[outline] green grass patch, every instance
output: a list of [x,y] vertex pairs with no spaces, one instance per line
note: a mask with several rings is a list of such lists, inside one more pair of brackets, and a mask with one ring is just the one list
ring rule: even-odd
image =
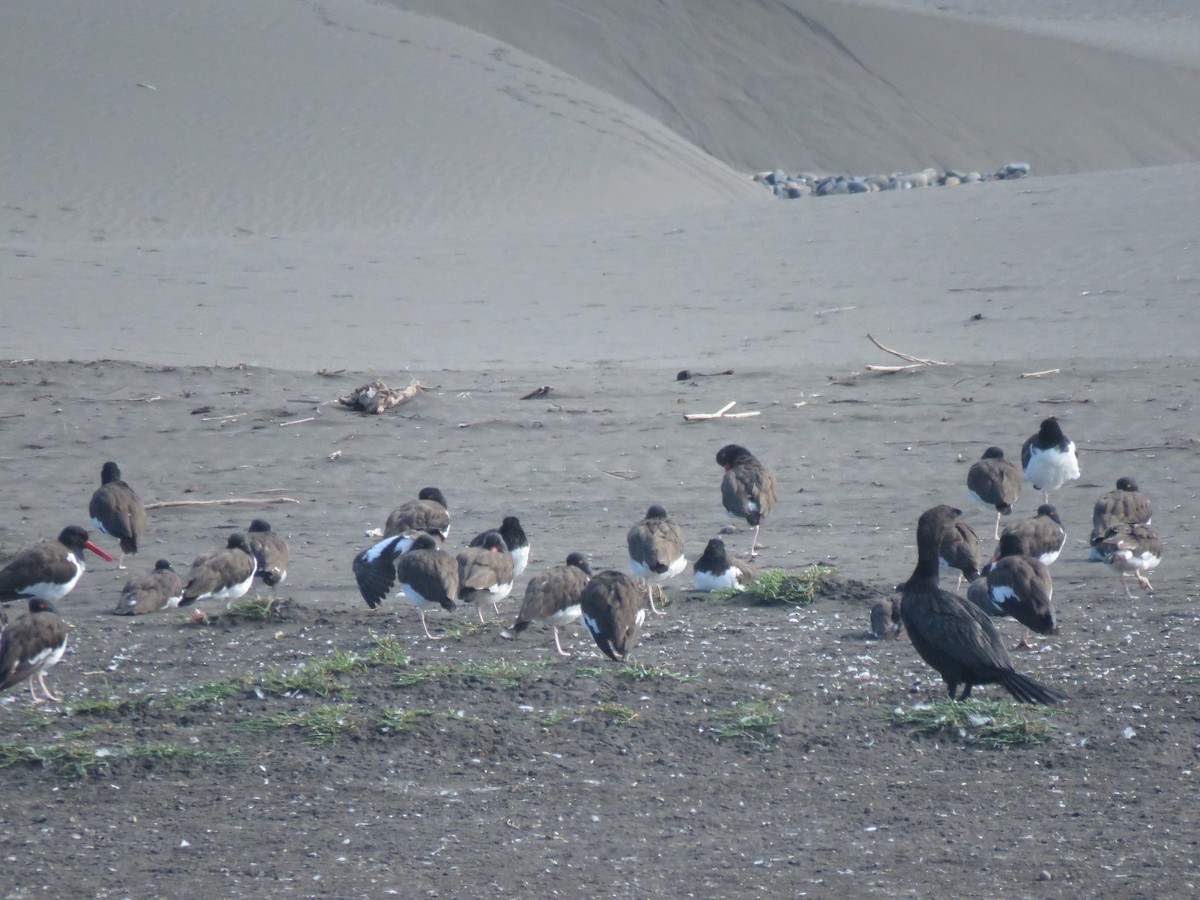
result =
[[108,697],[106,698],[90,698],[74,700],[69,703],[67,707],[70,714],[75,715],[111,715],[129,712],[134,710],[148,702],[148,697],[134,697],[124,698]]
[[262,620],[281,619],[288,601],[282,601],[274,597],[263,597],[246,595],[234,601],[226,607],[229,614],[252,620]]
[[896,708],[890,714],[892,723],[908,728],[911,732],[927,736],[938,736],[965,741],[995,749],[1019,746],[1035,746],[1046,742],[1052,735],[1050,725],[1043,720],[1029,717],[1026,707],[1006,701],[970,699],[963,701],[953,701],[948,699]]
[[694,680],[694,676],[657,666],[649,666],[639,663],[630,663],[620,667],[608,666],[577,666],[575,671],[578,676],[585,677],[601,677],[608,674],[636,681],[640,681],[660,679],[668,679],[684,682]]
[[394,709],[385,711],[378,723],[379,730],[384,733],[401,733],[411,731],[418,720],[435,715],[435,710],[418,708],[416,709]]
[[593,711],[598,714],[609,718],[611,724],[625,724],[637,717],[637,713],[631,708],[623,704],[615,702],[604,702],[593,707]]
[[344,703],[329,703],[298,713],[283,713],[254,717],[238,723],[237,727],[255,733],[265,733],[276,730],[295,728],[304,732],[304,740],[311,745],[320,745],[332,742],[341,736],[357,727],[358,721],[352,714],[352,705]]
[[232,679],[217,679],[193,684],[185,685],[177,689],[167,700],[167,706],[172,709],[179,710],[193,709],[214,702],[218,702],[237,695],[245,688],[245,682]]
[[737,702],[730,708],[715,711],[712,717],[713,723],[712,731],[719,740],[736,740],[763,751],[770,750],[780,737],[778,727],[780,719],[777,703],[789,699],[785,694],[771,700],[765,699],[755,699]]
[[765,605],[781,604],[795,606],[803,606],[813,602],[821,579],[833,573],[835,569],[828,565],[817,563],[808,566],[803,572],[797,573],[782,569],[766,569],[740,589],[728,589],[713,593],[719,599],[746,599]]
[[107,769],[115,762],[122,760],[151,760],[158,761],[175,758],[202,759],[209,761],[220,759],[217,754],[190,748],[184,748],[165,742],[149,742],[128,746],[121,745],[107,746],[77,737],[41,745],[24,744],[17,742],[0,742],[0,770],[21,766],[36,767],[69,779],[77,779],[96,774]]
[[369,666],[390,666],[403,668],[408,665],[409,659],[401,641],[389,635],[380,636],[372,633],[372,646],[366,650],[362,656],[363,661]]
[[392,681],[393,687],[412,687],[434,678],[452,676],[494,682],[510,687],[518,686],[522,675],[544,668],[551,663],[544,660],[535,660],[512,662],[504,659],[494,661],[434,664],[401,670],[395,676]]
[[544,715],[540,716],[535,720],[538,725],[544,728],[549,729],[565,721],[585,718],[592,715],[597,715],[607,718],[611,724],[624,725],[637,717],[637,712],[626,705],[615,702],[605,702],[591,706],[572,707],[556,709]]
[[455,620],[444,628],[441,635],[444,639],[458,640],[475,635],[484,631],[490,626],[490,622],[480,622],[477,617]]

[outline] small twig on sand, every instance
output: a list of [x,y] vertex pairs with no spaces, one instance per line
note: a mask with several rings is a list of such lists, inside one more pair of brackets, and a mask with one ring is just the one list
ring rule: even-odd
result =
[[279,427],[287,427],[293,425],[301,424],[317,420],[315,416],[311,416],[305,418],[279,423]]
[[734,375],[734,370],[726,370],[719,372],[708,373],[695,371],[684,369],[677,373],[676,378],[677,381],[685,381],[700,377],[713,377],[730,375]]
[[253,505],[276,504],[300,504],[301,500],[285,497],[273,497],[256,499],[244,498],[235,498],[211,500],[190,500],[154,502],[145,504],[147,510],[184,507],[219,505]]
[[1055,368],[1053,369],[1027,373],[1023,373],[1019,376],[1022,378],[1034,378],[1054,374],[1061,374],[1061,368]]
[[553,390],[552,387],[547,385],[548,386],[543,386],[521,397],[520,400],[528,400],[548,395]]
[[[867,334],[868,339],[880,349],[889,354],[905,360],[911,363],[928,366],[945,366],[951,364],[941,361],[922,358],[891,349],[882,344],[873,335]],[[911,367],[899,367],[901,368],[912,368]]]
[[893,373],[922,368],[927,364],[914,364],[899,366],[887,366],[868,364],[863,367],[868,371],[883,373]]
[[708,420],[722,418],[743,418],[761,415],[760,411],[753,411],[737,413],[730,413],[729,410],[736,405],[736,401],[731,401],[715,413],[684,414],[683,418],[685,422],[690,422]]

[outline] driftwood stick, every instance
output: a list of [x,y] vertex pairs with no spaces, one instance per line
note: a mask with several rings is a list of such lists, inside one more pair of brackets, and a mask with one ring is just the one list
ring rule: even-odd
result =
[[300,504],[301,500],[285,497],[257,498],[236,498],[209,500],[188,500],[155,502],[144,504],[147,510],[170,508],[217,505],[254,505],[277,504]]
[[683,418],[685,422],[691,422],[722,418],[743,418],[761,415],[760,411],[754,411],[738,413],[730,413],[729,411],[736,405],[736,401],[731,401],[715,413],[684,414]]
[[913,363],[915,364],[891,366],[877,365],[868,364],[864,366],[864,370],[886,374],[922,368],[927,364],[921,363]]
[[279,427],[287,427],[293,425],[301,424],[317,420],[315,416],[308,417],[286,422],[279,423]]
[[1052,369],[1034,372],[1023,373],[1019,376],[1022,378],[1034,378],[1054,374],[1061,374],[1061,369],[1059,368]]
[[867,335],[868,339],[880,349],[889,354],[905,360],[909,362],[922,365],[939,366],[949,365],[949,363],[930,359],[926,359],[918,357],[888,348],[877,340],[874,336],[869,333]]

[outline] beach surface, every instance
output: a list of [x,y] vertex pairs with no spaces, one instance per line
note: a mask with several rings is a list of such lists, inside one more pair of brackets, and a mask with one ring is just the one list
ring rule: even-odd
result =
[[[221,3],[13,1],[0,12],[0,149],[0,469],[7,487],[0,537],[3,559],[78,522],[110,458],[147,502],[247,501],[153,508],[143,546],[121,573],[97,559],[58,610],[72,626],[70,651],[46,679],[65,702],[33,706],[23,685],[0,694],[0,762],[8,788],[0,838],[5,897],[272,896],[926,896],[950,886],[1001,897],[1195,897],[1200,616],[1195,610],[1200,274],[1200,14],[1175,2],[798,2],[763,4],[439,0]],[[1082,477],[1054,494],[1068,542],[1053,570],[1062,633],[1012,654],[1018,669],[1072,697],[1054,710],[1024,710],[1043,743],[989,749],[966,731],[919,735],[892,718],[945,692],[907,640],[868,641],[869,608],[913,572],[916,517],[938,502],[966,508],[966,468],[993,444],[1012,457],[1050,414],[1078,445]],[[583,549],[596,569],[626,569],[625,533],[657,502],[685,528],[689,561],[716,535],[743,552],[751,530],[721,510],[717,449],[743,443],[777,473],[781,498],[764,527],[759,569],[832,566],[804,608],[694,595],[690,569],[667,586],[666,615],[648,617],[631,668],[604,660],[583,628],[568,626],[561,660],[548,628],[506,638],[529,577]],[[533,547],[529,570],[482,628],[471,610],[430,613],[431,642],[403,597],[369,611],[349,567],[392,509],[434,484],[450,502],[452,553],[506,515],[519,515]],[[135,618],[110,616],[125,580],[165,556],[181,571],[259,516],[287,538],[294,558],[272,617],[253,621],[206,602],[207,626],[176,610]],[[1126,474],[1151,496],[1165,552],[1151,591],[1127,598],[1114,571],[1086,560],[1093,502]],[[1031,174],[1015,180],[784,200],[753,176],[774,170],[854,175],[997,170],[1019,161]],[[350,411],[337,400],[373,379],[426,390],[379,417]],[[1012,518],[1031,517],[1042,496],[1026,483]],[[684,421],[730,404],[750,417]],[[970,514],[989,553],[993,517]]]

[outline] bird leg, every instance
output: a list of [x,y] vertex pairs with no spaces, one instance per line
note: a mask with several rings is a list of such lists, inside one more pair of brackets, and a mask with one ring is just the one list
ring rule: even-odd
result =
[[1135,572],[1135,576],[1143,588],[1148,591],[1152,592],[1153,590],[1152,586],[1147,577],[1140,572]]
[[556,626],[552,626],[556,647],[558,654],[564,657],[570,658],[571,654],[563,649],[560,642],[559,632]]
[[[47,686],[44,679],[45,674],[44,671],[39,671],[38,676],[38,680],[43,691],[47,699],[51,700],[52,702],[61,703],[63,699],[59,696],[54,694]],[[30,681],[32,688],[32,678]]]
[[659,610],[654,603],[653,589],[653,585],[647,578],[645,581],[647,588],[649,604],[654,614],[663,616],[664,612]]
[[754,534],[752,540],[752,545],[748,554],[748,559],[753,559],[757,558],[757,545],[760,529],[760,525],[755,525]]
[[419,609],[420,620],[425,634],[426,638],[430,640],[441,640],[441,637],[432,635],[428,629],[424,609]]
[[482,624],[486,622],[485,621],[482,611],[482,607],[476,603],[476,608],[480,623]]
[[500,612],[498,604],[498,601],[493,601],[492,604],[494,610],[497,616],[499,616]]
[[1032,650],[1036,649],[1036,646],[1028,642],[1028,639],[1030,632],[1028,628],[1023,627],[1021,631],[1021,636],[1019,642],[1015,645],[1014,649],[1021,649]]
[[122,571],[126,569],[126,568],[123,562],[124,555],[124,551],[119,551],[119,553],[115,569],[118,571]]
[[1001,513],[997,512],[995,523],[994,535],[994,539],[999,540],[1000,536],[1000,527]]
[[1128,598],[1132,600],[1136,599],[1132,593],[1128,585],[1126,573],[1122,572],[1119,576],[1122,585]]

